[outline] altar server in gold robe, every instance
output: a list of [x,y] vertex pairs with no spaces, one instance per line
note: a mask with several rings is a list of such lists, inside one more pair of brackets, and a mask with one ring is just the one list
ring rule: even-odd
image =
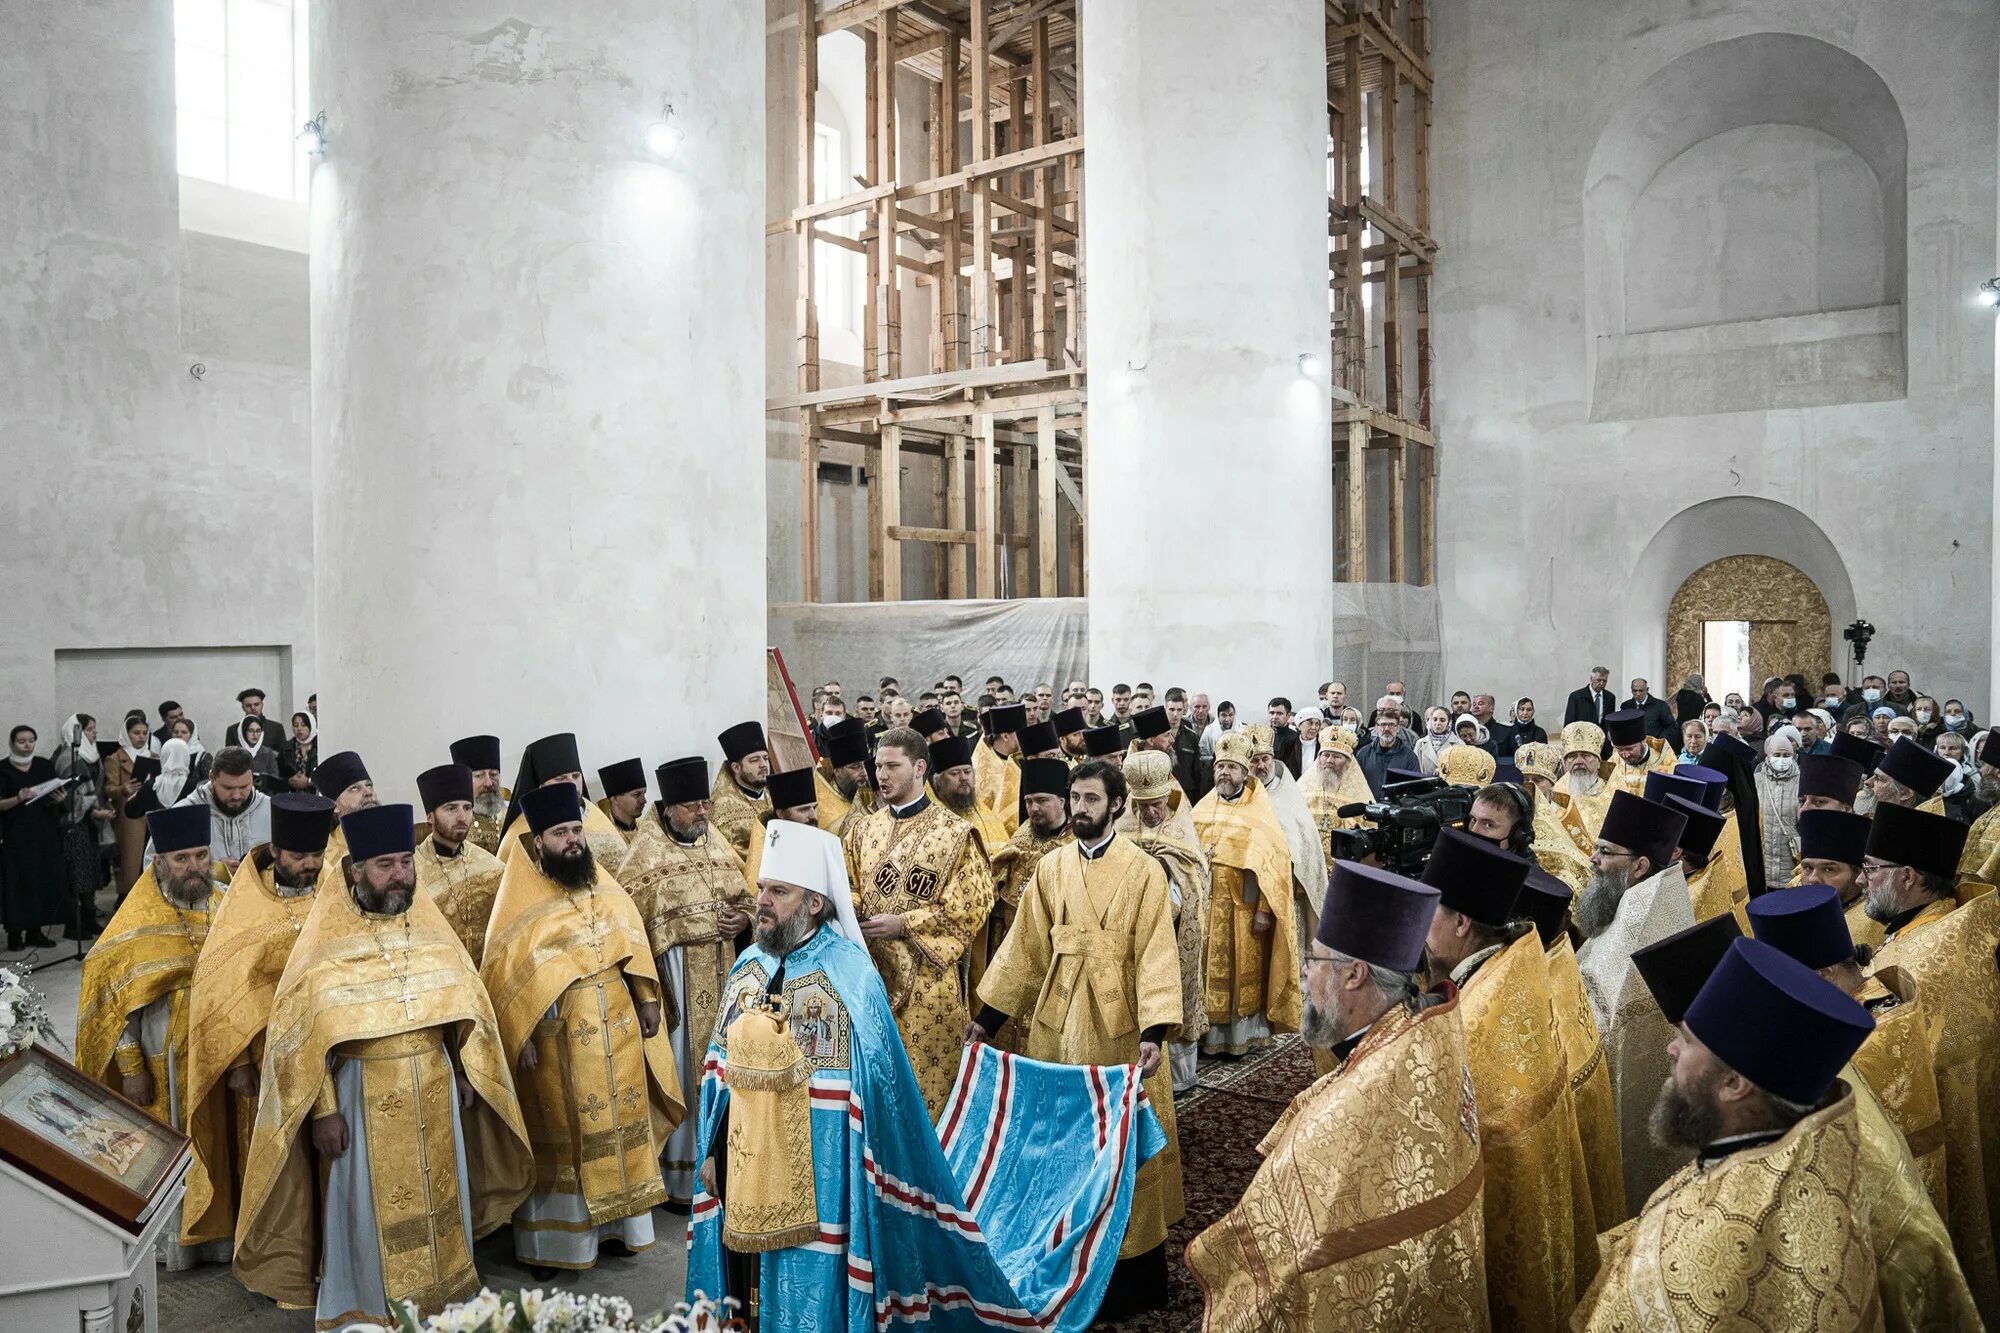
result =
[[503,868],[498,858],[471,840],[475,821],[475,779],[471,770],[456,762],[424,771],[417,779],[421,803],[429,819],[429,831],[415,849],[414,860],[418,889],[439,908],[477,968],[482,958],[486,931]]
[[750,842],[748,857],[744,860],[744,879],[753,899],[759,882],[764,844],[764,829],[773,822],[790,822],[818,826],[818,809],[815,771],[809,767],[771,774],[766,787],[772,808],[757,815],[758,827]]
[[1480,1124],[1457,994],[1420,992],[1425,938],[1435,914],[1437,891],[1400,876],[1348,861],[1335,861],[1309,958],[1302,1028],[1306,1041],[1335,1055],[1335,1068],[1294,1098],[1258,1146],[1264,1160],[1239,1203],[1189,1245],[1187,1260],[1204,1296],[1203,1333],[1368,1333],[1388,1329],[1481,1333],[1488,1328]]
[[1619,1116],[1621,1161],[1625,1171],[1627,1212],[1633,1211],[1687,1158],[1680,1148],[1655,1144],[1646,1127],[1653,1097],[1667,1072],[1665,1050],[1672,1028],[1632,966],[1635,951],[1695,924],[1681,866],[1673,860],[1685,817],[1620,790],[1611,796],[1594,852],[1592,878],[1574,905],[1575,920],[1586,939],[1578,951],[1578,964],[1603,1044]]
[[757,721],[746,721],[727,728],[717,738],[725,760],[716,777],[711,799],[710,824],[737,853],[739,860],[747,855],[753,837],[762,838],[757,816],[771,808],[771,800],[765,788],[771,772],[771,759],[764,729]]
[[[153,858],[83,961],[76,1042],[77,1066],[180,1131],[188,1128],[191,1113],[189,1073],[190,991],[197,960],[222,895],[212,870],[208,805],[198,804],[151,811],[146,817]],[[181,1222],[176,1218],[161,1245],[169,1270],[183,1270],[203,1262],[228,1262],[227,1241],[198,1247],[181,1246]],[[204,1164],[197,1160],[189,1174],[203,1172]],[[218,1086],[209,1095],[219,1099],[227,1095]],[[229,1166],[226,1156],[217,1160],[218,1171]]]
[[1833,888],[1811,883],[1791,891],[1763,894],[1748,906],[1754,936],[1814,970],[1868,1010],[1876,1025],[1844,1074],[1855,1088],[1862,1139],[1862,1177],[1886,1325],[1891,1333],[1913,1333],[1916,1329],[1979,1328],[1980,1319],[1938,1206],[1945,1202],[1945,1156],[1929,1039],[1913,983],[1896,968],[1877,978],[1865,977]]
[[[988,849],[995,890],[993,910],[968,949],[968,985],[976,996],[990,959],[997,956],[1016,918],[1022,896],[1044,854],[1074,841],[1068,797],[1071,767],[1061,759],[1031,758],[1021,761],[1021,805],[1025,815],[1010,837],[997,847]],[[1010,1012],[1010,1022],[987,1033],[986,1041],[1020,1054],[1033,1016],[1031,1008]]]
[[393,1322],[405,1301],[422,1317],[479,1291],[473,1242],[501,1226],[533,1182],[533,1155],[488,994],[450,926],[415,882],[412,809],[405,804],[359,810],[344,819],[344,884],[318,892],[273,997],[255,1132],[237,1236],[236,1273],[249,1287],[284,1304],[313,1306],[318,1328],[341,1328],[354,1321]]
[[1441,893],[1427,941],[1431,973],[1457,987],[1478,1108],[1485,1167],[1486,1289],[1495,1330],[1531,1330],[1555,1327],[1565,1318],[1595,1268],[1594,1227],[1564,1049],[1555,1025],[1540,937],[1518,909],[1529,862],[1461,829],[1444,829],[1432,850],[1422,881]]
[[610,821],[627,847],[634,841],[648,803],[648,781],[642,760],[634,757],[598,769],[599,785],[605,794],[596,803]]
[[1167,1142],[1163,1150],[1140,1167],[1133,1189],[1130,1219],[1099,1319],[1115,1320],[1161,1306],[1168,1296],[1167,1229],[1186,1214],[1170,1072],[1164,1058],[1165,1042],[1177,1033],[1182,1017],[1181,973],[1168,884],[1162,864],[1115,831],[1130,801],[1123,774],[1110,764],[1088,761],[1069,774],[1061,760],[1032,760],[1022,768],[1024,788],[1036,780],[1028,765],[1051,764],[1066,771],[1073,845],[1040,856],[1017,901],[1018,916],[986,973],[978,995],[983,1006],[970,1034],[977,1041],[999,1030],[1009,1017],[1031,1013],[1022,1054],[1047,1062],[1096,1065],[1137,1063]]
[[576,738],[572,733],[560,733],[538,739],[525,748],[515,781],[497,856],[506,865],[529,844],[517,835],[524,830],[519,807],[527,792],[563,781],[577,789],[582,805],[586,841],[596,859],[612,869],[625,850],[625,841],[609,817],[593,802],[583,773]]
[[[1960,879],[1992,883],[2000,870],[2000,804],[1994,804],[1972,822],[1957,872]],[[1976,756],[1979,775],[1987,783],[2000,783],[2000,727],[1987,732]]]
[[1872,972],[1896,967],[1913,979],[1931,1013],[1934,1061],[1946,1142],[1947,1220],[1962,1268],[1987,1325],[2000,1328],[2000,1263],[1996,1263],[1994,1225],[2000,1214],[2000,968],[1996,968],[1996,947],[2000,947],[2000,901],[1986,885],[1956,885],[1956,871],[1969,828],[1949,818],[1900,805],[1881,804],[1874,813],[1864,867],[1867,913],[1884,927],[1884,941],[1871,960]]
[[1562,759],[1559,745],[1532,741],[1516,749],[1514,762],[1522,777],[1522,785],[1532,799],[1533,853],[1541,868],[1564,883],[1573,894],[1581,891],[1590,876],[1589,858],[1594,848],[1594,834],[1585,828],[1581,815],[1573,812],[1568,798],[1558,791]]
[[1884,926],[1867,915],[1864,866],[1872,822],[1867,818],[1842,809],[1802,809],[1797,821],[1800,856],[1799,879],[1804,883],[1823,883],[1835,889],[1841,899],[1850,935],[1856,944],[1872,951],[1881,945]]
[[451,742],[449,750],[452,761],[472,771],[474,785],[473,814],[468,840],[490,854],[496,853],[505,818],[508,801],[501,770],[500,741],[496,735],[475,735]]
[[230,1242],[238,1222],[236,1189],[248,1160],[268,1024],[278,983],[311,909],[331,827],[332,803],[312,793],[284,792],[271,798],[271,842],[246,855],[223,894],[195,967],[190,994],[188,1062],[191,1112],[187,1130],[203,1169],[190,1175],[184,1215],[183,1243]]
[[1159,861],[1166,875],[1173,910],[1181,981],[1182,1017],[1178,1034],[1169,1040],[1168,1059],[1176,1094],[1191,1090],[1196,1081],[1200,1039],[1209,1028],[1205,1000],[1204,947],[1211,893],[1209,868],[1192,820],[1192,808],[1177,785],[1171,754],[1158,750],[1129,757],[1124,768],[1131,804],[1116,828],[1139,848]]
[[1606,782],[1611,791],[1624,790],[1635,796],[1643,796],[1647,773],[1672,772],[1678,758],[1664,739],[1647,735],[1645,713],[1636,709],[1607,713],[1603,719],[1603,731],[1612,748]]
[[1297,1030],[1300,1010],[1298,943],[1293,936],[1291,860],[1287,838],[1252,771],[1253,743],[1241,729],[1222,735],[1215,746],[1215,787],[1195,806],[1193,821],[1211,869],[1212,893],[1205,947],[1205,1000],[1210,1026],[1201,1046],[1204,1052],[1240,1055],[1269,1044],[1272,1034]]
[[519,1070],[523,1110],[535,1157],[534,1190],[513,1213],[515,1253],[530,1269],[590,1268],[604,1243],[639,1252],[655,1244],[652,1209],[668,1199],[659,1163],[669,1137],[686,1114],[680,1084],[662,1016],[660,980],[640,912],[610,872],[597,862],[585,835],[583,805],[573,783],[533,788],[520,802],[526,823],[520,849],[507,864],[490,922],[481,975],[493,1000],[503,1046]]
[[930,742],[933,766],[929,775],[929,788],[935,800],[974,826],[990,859],[1008,842],[1009,834],[1006,823],[978,801],[971,740],[961,736],[946,735]]
[[1001,820],[1010,833],[1018,822],[1019,770],[1017,761],[1020,753],[1018,731],[1027,724],[1025,707],[1018,704],[1003,704],[984,710],[979,719],[983,734],[974,752],[976,790],[981,803]]
[[[1328,863],[1313,815],[1289,767],[1275,756],[1273,728],[1268,723],[1253,723],[1243,729],[1252,746],[1252,772],[1286,837],[1291,873],[1291,891],[1288,895],[1296,946],[1313,935],[1328,876]],[[1303,956],[1299,950],[1301,986],[1303,982]]]
[[859,718],[847,718],[827,729],[824,748],[816,770],[817,814],[819,828],[843,837],[854,822],[875,809],[875,794],[870,784],[871,738],[864,723]]
[[[707,761],[696,755],[662,764],[656,773],[661,800],[616,869],[618,882],[630,896],[647,934],[650,958],[657,964],[666,1012],[664,1043],[671,1050],[681,1089],[697,1087],[720,1004],[723,983],[736,958],[737,940],[751,925],[752,893],[735,852],[709,822],[710,790]],[[679,1204],[692,1203],[696,1116],[688,1115],[674,1131],[662,1163],[669,1197]]]
[[855,823],[843,839],[860,927],[883,980],[907,1054],[932,1117],[937,1117],[955,1079],[969,1013],[960,964],[976,933],[991,914],[995,895],[990,866],[973,827],[929,799],[924,790],[930,751],[922,737],[908,728],[889,728],[878,740],[875,767],[884,806]]
[[1861,1202],[1861,1137],[1854,1094],[1837,1076],[1873,1027],[1866,1010],[1798,962],[1757,941],[1738,938],[1691,1003],[1671,1047],[1671,1076],[1658,1090],[1654,1122],[1662,1136],[1696,1155],[1648,1198],[1639,1217],[1603,1237],[1603,1267],[1571,1321],[1581,1331],[1671,1328],[1813,1329],[1817,1333],[1853,1333],[1881,1327],[1876,1260]]

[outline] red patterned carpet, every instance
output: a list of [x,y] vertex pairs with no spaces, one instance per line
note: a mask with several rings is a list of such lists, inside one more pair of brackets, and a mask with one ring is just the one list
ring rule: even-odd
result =
[[1187,1214],[1171,1231],[1167,1242],[1171,1293],[1165,1309],[1117,1323],[1099,1323],[1096,1328],[1124,1333],[1192,1333],[1200,1327],[1202,1303],[1200,1288],[1185,1265],[1184,1252],[1189,1242],[1235,1205],[1262,1161],[1255,1148],[1293,1096],[1307,1086],[1314,1077],[1309,1050],[1297,1036],[1288,1036],[1266,1051],[1236,1060],[1203,1060],[1197,1088],[1176,1100]]

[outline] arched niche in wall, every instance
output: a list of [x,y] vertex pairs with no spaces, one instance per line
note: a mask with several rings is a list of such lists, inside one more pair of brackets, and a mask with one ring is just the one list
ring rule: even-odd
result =
[[1594,420],[1620,420],[1901,398],[1906,382],[1903,330],[1907,140],[1900,110],[1883,79],[1853,54],[1815,38],[1770,31],[1703,46],[1674,59],[1634,90],[1600,131],[1584,181],[1586,324]]
[[[1759,497],[1728,496],[1695,504],[1671,516],[1647,542],[1622,585],[1613,581],[1622,601],[1623,674],[1614,678],[1622,682],[1635,675],[1667,683],[1666,694],[1694,665],[1674,666],[1684,658],[1670,654],[1667,628],[1675,597],[1694,574],[1729,557],[1760,556],[1783,564],[1807,581],[1823,601],[1828,632],[1855,619],[1855,596],[1847,565],[1828,536],[1808,515],[1788,505]],[[1722,615],[1718,600],[1705,619],[1780,620],[1783,616]],[[1844,667],[1844,658],[1828,663],[1833,670]],[[1747,566],[1736,566],[1738,582]]]
[[[1812,579],[1787,561],[1764,555],[1729,555],[1701,567],[1686,577],[1669,602],[1666,629],[1666,670],[1663,678],[1669,689],[1703,667],[1703,625],[1712,621],[1748,623],[1750,697],[1768,677],[1802,672],[1814,686],[1833,663],[1831,620],[1826,599]],[[1711,681],[1711,697],[1721,698],[1721,690]]]

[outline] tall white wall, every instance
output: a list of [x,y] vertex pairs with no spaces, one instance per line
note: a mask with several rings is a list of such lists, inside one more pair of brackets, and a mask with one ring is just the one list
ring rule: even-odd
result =
[[[253,684],[271,691],[270,712],[303,706],[313,680],[311,469],[306,420],[303,256],[182,231],[176,170],[171,3],[166,0],[12,6],[0,57],[0,321],[0,565],[0,719],[33,723],[49,746],[62,716],[77,710],[98,714],[107,740],[125,708],[181,698],[213,744],[235,710],[234,691]],[[216,649],[217,672],[200,671],[185,649]],[[271,664],[261,679],[226,678],[248,660]]]
[[[329,147],[312,185],[313,437],[319,473],[323,747],[359,749],[385,790],[404,797],[458,734],[497,731],[510,766],[524,743],[549,731],[576,731],[587,771],[636,754],[652,765],[679,754],[713,754],[719,729],[762,714],[765,605],[763,394],[764,30],[755,7],[696,0],[460,0],[414,7],[397,0],[346,0],[312,7],[313,89],[327,112]],[[667,163],[648,155],[643,136],[665,100],[674,103],[686,141]]]
[[1982,0],[1885,7],[1870,0],[1732,0],[1692,7],[1655,0],[1526,6],[1507,0],[1464,0],[1432,10],[1437,89],[1431,176],[1441,255],[1433,290],[1440,479],[1438,527],[1450,686],[1559,700],[1599,660],[1662,689],[1666,601],[1695,567],[1738,551],[1776,555],[1812,573],[1829,599],[1836,629],[1857,614],[1879,627],[1869,667],[1907,666],[1919,686],[1962,695],[1985,716],[1993,585],[1994,324],[1969,298],[1995,259],[1996,51],[2000,13]]
[[1237,700],[1312,691],[1327,670],[1332,576],[1330,385],[1327,357],[1324,8],[1314,0],[1242,0],[1223,9],[1202,0],[1083,0],[1081,82],[1090,151],[1083,238],[1089,275],[1087,335],[1091,393],[1086,492],[1091,498],[1088,567],[1091,671],[1095,679],[1183,679]]

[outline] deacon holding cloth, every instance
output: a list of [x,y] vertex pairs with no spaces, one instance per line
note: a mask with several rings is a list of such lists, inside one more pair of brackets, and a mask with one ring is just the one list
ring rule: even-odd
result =
[[1621,790],[1611,795],[1593,856],[1591,878],[1575,905],[1575,920],[1585,937],[1577,961],[1603,1044],[1617,1105],[1627,1210],[1634,1211],[1687,1157],[1681,1149],[1656,1145],[1647,1128],[1653,1098],[1669,1069],[1665,1049],[1672,1036],[1671,1026],[1631,965],[1635,951],[1695,924],[1683,870],[1673,858],[1685,823],[1685,816]]
[[1433,849],[1422,880],[1441,894],[1426,943],[1433,973],[1446,973],[1457,989],[1484,1144],[1487,1292],[1495,1330],[1558,1327],[1595,1269],[1595,1227],[1562,1041],[1555,1028],[1541,940],[1518,906],[1530,863],[1460,829],[1445,829]]
[[628,848],[636,837],[648,803],[648,783],[643,762],[635,757],[598,769],[600,785],[606,794],[597,801],[598,807],[611,822]]
[[1190,1090],[1196,1082],[1200,1039],[1208,1029],[1204,989],[1204,943],[1212,890],[1208,866],[1193,824],[1191,807],[1177,787],[1170,754],[1155,752],[1130,756],[1124,768],[1132,804],[1117,824],[1118,832],[1160,863],[1166,875],[1173,912],[1181,980],[1182,1016],[1179,1033],[1169,1041],[1168,1058],[1176,1093]]
[[753,720],[730,727],[716,738],[726,759],[714,783],[710,822],[741,859],[748,855],[753,836],[762,832],[757,826],[757,816],[771,810],[771,799],[765,788],[771,773],[771,760],[763,726]]
[[1292,869],[1288,840],[1252,770],[1253,744],[1240,728],[1215,742],[1214,787],[1195,807],[1192,818],[1212,873],[1212,894],[1205,946],[1205,1001],[1210,1027],[1202,1040],[1202,1051],[1238,1056],[1269,1044],[1273,1033],[1298,1030],[1300,1007],[1299,943],[1293,938]]
[[1302,1031],[1308,1043],[1334,1054],[1335,1067],[1294,1098],[1259,1145],[1264,1160],[1239,1204],[1189,1245],[1186,1261],[1204,1291],[1204,1333],[1368,1333],[1390,1327],[1441,1333],[1482,1333],[1488,1329],[1481,1132],[1458,995],[1448,987],[1428,995],[1420,990],[1426,937],[1436,915],[1437,890],[1390,872],[1336,860],[1309,954]]
[[[991,958],[998,955],[1018,913],[1021,897],[1044,854],[1074,841],[1069,802],[1070,765],[1061,759],[1032,758],[1021,761],[1021,805],[1024,816],[1014,833],[996,849],[989,849],[995,890],[993,910],[968,951],[969,989],[976,996]],[[1012,1023],[989,1030],[986,1039],[1006,1050],[1020,1053],[1033,1016],[1031,1006],[1011,1013]]]
[[503,868],[499,859],[471,840],[476,821],[474,773],[457,762],[426,770],[417,779],[422,806],[428,814],[430,831],[415,848],[414,861],[418,889],[440,909],[477,969],[482,957],[487,925]]
[[1870,963],[1875,974],[1894,967],[1912,979],[1923,997],[1934,1042],[1934,1061],[1946,1147],[1946,1219],[1965,1275],[1987,1325],[2000,1328],[2000,1263],[1995,1260],[1995,1223],[2000,1217],[2000,1053],[2000,970],[1996,970],[1996,948],[2000,948],[2000,899],[1989,889],[1955,886],[1956,870],[1969,829],[1948,817],[1900,805],[1881,804],[1873,817],[1864,866],[1867,914],[1885,927],[1884,941]]
[[493,1000],[503,1046],[519,1071],[523,1109],[535,1156],[534,1189],[512,1216],[516,1255],[530,1267],[582,1269],[595,1266],[600,1245],[615,1242],[636,1253],[655,1241],[651,1210],[668,1199],[659,1159],[685,1111],[670,1044],[661,1021],[660,981],[641,915],[624,889],[596,859],[584,834],[584,807],[573,784],[557,783],[531,790],[521,801],[527,839],[503,875],[486,939],[481,975]]
[[353,1321],[393,1322],[399,1301],[429,1315],[479,1290],[472,1244],[504,1222],[534,1179],[527,1135],[488,996],[451,928],[415,883],[412,809],[405,804],[362,809],[344,818],[343,886],[318,892],[272,1001],[255,1134],[245,1177],[235,1270],[246,1286],[284,1304],[313,1306],[318,1327],[335,1329]]
[[246,855],[219,903],[192,977],[189,1018],[189,1135],[205,1169],[190,1176],[184,1219],[183,1243],[230,1242],[239,1222],[235,1186],[244,1178],[257,1106],[267,1027],[279,981],[312,908],[332,823],[332,802],[311,793],[285,792],[271,798],[271,842]]
[[[1074,845],[1041,855],[1020,892],[1013,923],[979,986],[982,1009],[966,1035],[977,1042],[1000,1030],[1010,1016],[1029,1014],[1022,1053],[1033,1060],[1074,1065],[1137,1064],[1167,1140],[1165,1150],[1142,1166],[1135,1185],[1131,1217],[1101,1318],[1115,1319],[1163,1305],[1167,1294],[1166,1230],[1185,1215],[1170,1070],[1163,1058],[1163,1043],[1182,1023],[1181,973],[1167,878],[1161,864],[1115,831],[1129,801],[1123,773],[1109,764],[1087,761],[1070,774],[1068,801]],[[1033,779],[1023,765],[1023,787]]]
[[500,742],[496,735],[475,735],[451,742],[449,749],[452,762],[463,766],[472,772],[474,785],[473,818],[468,840],[490,854],[496,854],[506,814],[508,801],[502,782]]
[[[701,1060],[711,1038],[725,979],[736,958],[736,938],[748,928],[751,896],[735,853],[709,823],[710,793],[707,762],[698,756],[669,761],[655,771],[661,798],[616,868],[618,881],[636,909],[646,935],[649,959],[656,964],[665,1002],[665,1046],[672,1054],[680,1090],[698,1086]],[[663,1168],[668,1197],[679,1207],[693,1198],[694,1128],[692,1116],[682,1119],[667,1144]]]
[[625,841],[609,817],[591,800],[574,734],[560,733],[537,739],[524,750],[503,827],[498,858],[507,865],[529,842],[523,831],[520,809],[525,793],[564,781],[577,789],[582,807],[586,841],[594,857],[608,867],[614,867],[625,849]]
[[[197,961],[222,895],[213,879],[208,805],[199,804],[152,810],[145,816],[154,856],[83,962],[76,1043],[77,1067],[177,1129],[187,1131],[191,1111],[189,1069],[191,987]],[[168,1269],[179,1272],[202,1262],[228,1262],[227,1240],[196,1248],[181,1245],[182,1226],[177,1219],[161,1242]],[[198,1158],[189,1172],[190,1191],[230,1190],[231,1181],[215,1187],[195,1182],[206,1166]],[[217,1170],[230,1165],[227,1156],[216,1157]]]
[[[924,788],[930,753],[924,738],[906,728],[889,728],[877,742],[876,773],[885,806],[857,822],[843,839],[861,928],[881,975],[913,1070],[933,1118],[940,1112],[957,1074],[968,1013],[961,961],[993,909],[995,890],[986,854],[972,826],[929,799]],[[1020,769],[1009,762],[1017,783]]]
[[871,738],[864,723],[859,718],[847,718],[826,729],[823,751],[815,773],[818,826],[842,838],[854,822],[876,808],[869,770],[872,755]]
[[773,822],[789,822],[818,826],[817,794],[815,772],[809,767],[771,774],[766,788],[772,807],[757,816],[758,827],[750,843],[749,852],[744,864],[744,877],[753,898],[759,878],[764,839],[763,829]]

